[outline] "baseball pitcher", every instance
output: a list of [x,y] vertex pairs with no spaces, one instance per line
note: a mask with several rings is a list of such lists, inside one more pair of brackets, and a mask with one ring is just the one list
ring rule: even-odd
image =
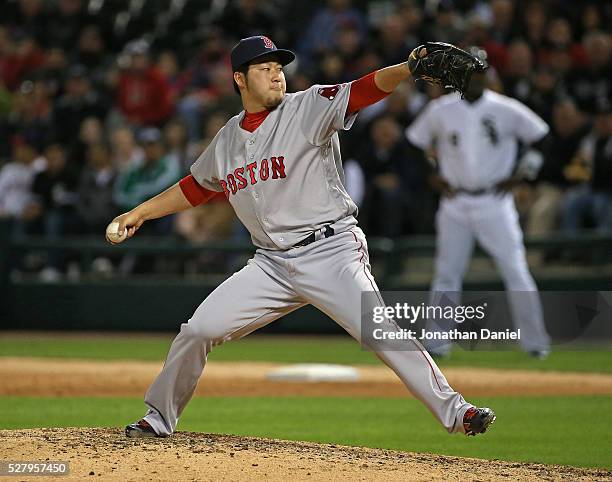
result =
[[[327,314],[357,340],[361,339],[361,312],[371,312],[383,303],[379,294],[371,306],[361,306],[361,292],[379,292],[370,270],[367,242],[356,221],[357,208],[344,188],[338,132],[351,127],[359,110],[385,97],[403,80],[411,76],[425,78],[463,89],[469,81],[469,74],[480,67],[469,54],[446,44],[427,44],[411,54],[408,62],[378,70],[352,83],[326,86],[316,85],[302,92],[287,94],[283,66],[295,60],[294,52],[277,48],[265,35],[242,39],[231,52],[234,85],[242,100],[244,111],[230,119],[191,167],[191,174],[167,190],[117,218],[119,234],[131,237],[145,221],[187,209],[204,202],[219,192],[224,192],[237,215],[248,229],[258,250],[244,268],[227,279],[204,300],[173,341],[163,368],[144,397],[148,410],[143,419],[126,427],[127,437],[162,437],[172,434],[183,410],[192,396],[211,350],[224,342],[242,337],[288,313],[310,303]],[[484,432],[496,417],[491,409],[474,407],[451,388],[436,364],[419,343],[410,341],[403,351],[377,350],[377,356],[396,373],[412,393],[423,402],[447,431],[473,435]]]
[[[435,269],[431,290],[434,303],[446,298],[458,303],[464,277],[476,240],[493,258],[505,285],[515,326],[521,329],[521,347],[536,358],[545,358],[549,353],[550,341],[543,322],[542,309],[536,285],[528,269],[518,215],[510,188],[523,177],[533,177],[542,162],[542,155],[536,148],[549,131],[548,125],[530,109],[518,101],[485,88],[486,75],[476,71],[463,98],[455,94],[446,95],[430,102],[406,131],[409,142],[426,151],[434,149],[439,172],[434,175],[434,184],[442,195],[436,218],[437,235]],[[447,356],[451,347],[450,343],[437,341],[427,346],[432,355]],[[535,148],[526,151],[517,167],[518,142]],[[432,329],[447,330],[451,327],[441,321],[433,324]]]

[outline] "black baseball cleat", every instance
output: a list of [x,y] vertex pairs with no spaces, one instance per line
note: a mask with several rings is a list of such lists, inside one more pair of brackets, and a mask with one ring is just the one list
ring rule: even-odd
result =
[[144,438],[161,437],[165,437],[165,435],[158,435],[147,421],[142,419],[137,422],[126,426],[125,429],[125,433],[128,438]]
[[483,408],[471,407],[465,412],[463,419],[463,425],[465,430],[465,434],[469,436],[474,436],[477,434],[486,432],[487,428],[495,421],[496,417],[494,411],[489,408]]

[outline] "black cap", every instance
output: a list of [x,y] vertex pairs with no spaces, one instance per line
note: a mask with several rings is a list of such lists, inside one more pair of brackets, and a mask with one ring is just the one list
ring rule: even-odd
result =
[[258,58],[269,54],[273,54],[277,55],[281,64],[285,65],[290,63],[295,59],[295,55],[292,51],[283,49],[278,49],[274,43],[266,36],[253,36],[241,40],[231,51],[231,57],[232,71],[235,72],[242,66]]

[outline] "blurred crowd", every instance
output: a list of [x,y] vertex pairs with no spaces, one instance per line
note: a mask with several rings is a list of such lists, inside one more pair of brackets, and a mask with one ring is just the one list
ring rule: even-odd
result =
[[[296,50],[299,59],[286,68],[289,93],[315,84],[334,84],[354,80],[380,67],[405,61],[412,48],[427,40],[450,42],[486,55],[491,88],[525,102],[550,124],[552,133],[538,177],[515,191],[526,233],[544,234],[560,230],[573,234],[586,227],[612,231],[612,2],[557,0],[336,0],[300,2],[279,0],[3,0],[0,13],[0,217],[12,219],[15,234],[36,234],[54,238],[77,234],[102,235],[108,221],[179,180],[226,120],[242,108],[232,86],[229,51],[241,37],[266,33],[278,46]],[[360,223],[368,234],[390,236],[432,233],[437,195],[428,182],[432,166],[406,141],[404,130],[430,99],[445,94],[439,87],[406,81],[390,97],[362,111],[354,128],[341,136],[348,190],[360,207]],[[245,235],[223,197],[201,207],[146,225],[148,234],[174,235],[195,242]],[[61,260],[52,267],[62,270]]]

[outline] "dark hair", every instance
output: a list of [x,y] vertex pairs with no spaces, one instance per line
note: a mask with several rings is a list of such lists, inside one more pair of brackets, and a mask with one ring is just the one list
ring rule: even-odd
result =
[[[248,82],[247,75],[247,71],[248,73],[250,63],[247,63],[242,65],[235,71],[238,72],[245,74],[245,78]],[[233,81],[232,79],[234,89],[237,94],[240,95],[240,91],[238,86],[234,79]]]

